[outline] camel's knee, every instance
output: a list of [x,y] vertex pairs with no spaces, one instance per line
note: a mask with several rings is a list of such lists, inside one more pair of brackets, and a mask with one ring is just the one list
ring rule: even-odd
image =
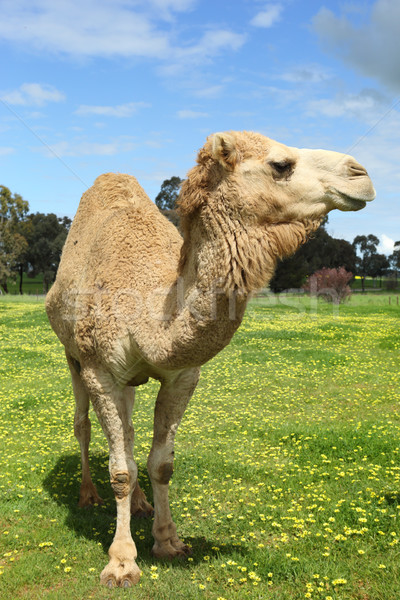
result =
[[116,498],[120,499],[129,495],[135,487],[137,480],[137,475],[138,475],[136,463],[132,460],[127,460],[127,466],[121,464],[118,468],[117,464],[110,466],[110,482]]
[[153,468],[149,469],[149,474],[151,479],[153,483],[157,483],[163,485],[167,485],[169,482],[173,474],[173,463],[161,463],[157,468]]
[[173,464],[171,463],[164,463],[160,465],[159,466],[157,470],[156,481],[161,484],[168,484],[173,474]]
[[148,461],[148,470],[151,480],[154,482],[165,485],[168,484],[173,474],[173,455],[169,460],[165,460],[165,457],[158,457],[154,454],[150,453]]
[[110,477],[111,483],[112,488],[116,497],[116,498],[120,499],[128,496],[135,482],[132,481],[132,477],[129,471],[122,471],[120,472],[112,472]]

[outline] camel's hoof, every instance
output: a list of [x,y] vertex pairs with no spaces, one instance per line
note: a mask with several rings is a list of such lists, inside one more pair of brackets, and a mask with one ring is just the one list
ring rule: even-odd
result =
[[[122,583],[120,587],[124,588],[128,588],[132,587],[132,583],[129,580],[125,579]],[[107,587],[111,589],[115,587],[116,587],[116,583],[114,579],[109,579],[106,584]]]
[[154,509],[150,504],[148,509],[142,509],[132,510],[131,514],[136,518],[143,519],[150,518],[154,516]]
[[129,540],[127,541],[121,541],[113,542],[109,550],[110,561],[103,570],[100,576],[100,580],[102,584],[110,588],[117,587],[128,588],[138,583],[141,576],[141,572],[134,559],[136,555],[136,549],[134,543]]
[[103,500],[98,494],[94,484],[90,485],[82,485],[81,487],[79,500],[78,505],[81,508],[85,508],[90,507],[96,504],[101,505],[103,504]]
[[80,499],[78,503],[79,508],[89,509],[90,508],[97,505],[101,506],[104,502],[99,496],[97,499],[92,499],[81,501]]
[[137,584],[140,580],[141,572],[134,561],[130,561],[130,565],[123,563],[119,565],[114,564],[110,566],[110,564],[105,568],[100,577],[101,583],[111,589],[115,587],[129,588]]
[[192,549],[177,538],[175,539],[171,539],[160,543],[156,542],[153,547],[152,552],[155,557],[162,559],[186,558],[192,554]]

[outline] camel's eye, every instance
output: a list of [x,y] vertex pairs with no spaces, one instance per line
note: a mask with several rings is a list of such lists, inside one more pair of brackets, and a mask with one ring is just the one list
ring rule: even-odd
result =
[[287,160],[283,160],[278,162],[272,161],[269,163],[270,165],[277,174],[282,175],[287,175],[291,172],[293,167],[293,163],[291,161]]

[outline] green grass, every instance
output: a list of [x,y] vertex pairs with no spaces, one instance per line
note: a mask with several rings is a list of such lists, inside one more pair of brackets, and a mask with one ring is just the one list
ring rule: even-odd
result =
[[[0,598],[78,600],[128,597],[140,600],[243,599],[299,600],[305,598],[343,600],[397,600],[399,596],[400,506],[399,306],[387,296],[353,296],[347,304],[338,308],[303,297],[256,298],[232,343],[203,369],[201,380],[177,434],[175,471],[171,486],[171,506],[181,537],[193,546],[193,556],[185,562],[157,562],[151,555],[151,521],[132,520],[132,531],[138,550],[142,579],[134,590],[107,590],[98,584],[115,527],[115,504],[108,481],[107,443],[93,414],[91,461],[93,477],[106,504],[86,511],[77,507],[80,479],[79,450],[73,435],[73,398],[63,350],[47,323],[42,302],[0,302]],[[151,419],[157,382],[138,388],[134,419],[136,432],[135,453],[144,490],[152,497],[144,463],[151,443]]]

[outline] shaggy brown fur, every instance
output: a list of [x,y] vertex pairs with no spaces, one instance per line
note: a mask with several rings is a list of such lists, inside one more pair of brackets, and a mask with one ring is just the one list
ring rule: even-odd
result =
[[51,324],[65,348],[76,400],[75,433],[81,448],[82,467],[81,506],[101,501],[89,473],[88,452],[90,436],[89,399],[93,405],[108,441],[110,454],[110,479],[117,503],[117,529],[109,551],[110,561],[101,574],[101,581],[110,586],[129,586],[139,581],[140,571],[135,561],[136,550],[129,527],[130,513],[150,515],[153,510],[137,483],[137,468],[132,455],[134,433],[131,418],[135,388],[152,377],[162,382],[155,406],[153,443],[147,463],[154,496],[153,554],[162,558],[188,554],[189,548],[179,540],[169,507],[168,483],[173,471],[174,437],[185,409],[198,381],[199,367],[227,345],[241,322],[250,293],[268,283],[278,259],[295,251],[317,227],[324,215],[331,209],[358,210],[374,197],[374,190],[365,170],[352,157],[324,151],[290,148],[258,134],[246,132],[229,132],[212,135],[199,153],[197,162],[183,185],[179,203],[183,232],[183,240],[176,229],[156,208],[133,177],[119,174],[101,175],[83,196],[65,245],[56,281],[47,298],[46,307]]

